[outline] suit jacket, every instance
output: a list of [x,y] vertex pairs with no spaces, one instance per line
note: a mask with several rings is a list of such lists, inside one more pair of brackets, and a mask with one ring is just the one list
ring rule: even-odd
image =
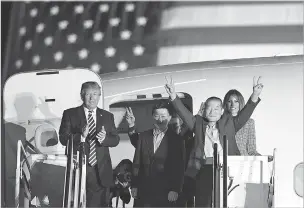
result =
[[[96,113],[96,132],[100,132],[103,125],[106,132],[106,137],[102,144],[97,143],[96,148],[97,165],[100,179],[101,183],[104,187],[108,187],[113,185],[113,178],[112,165],[109,151],[109,147],[114,147],[118,145],[120,138],[116,129],[114,122],[114,118],[113,114],[109,112],[99,108],[97,108]],[[74,155],[79,148],[81,139],[82,129],[87,122],[85,114],[83,105],[75,108],[71,108],[64,111],[59,132],[59,138],[62,145],[66,146],[69,138],[73,135],[73,141]],[[87,140],[84,144],[85,153],[87,156],[88,161],[89,149],[89,144]]]
[[133,160],[132,187],[138,188],[138,193],[140,198],[147,198],[160,194],[167,198],[169,191],[181,192],[183,183],[184,173],[184,143],[182,138],[170,129],[169,128],[155,153],[154,154],[153,135],[153,129],[152,129],[139,133],[135,133],[130,135],[135,140],[137,140],[137,146]]
[[[202,164],[202,159],[205,155],[204,154],[204,148],[206,127],[208,122],[198,115],[194,117],[191,112],[186,108],[178,97],[172,101],[173,106],[183,120],[191,130],[195,133],[195,137],[194,148],[191,154],[186,173],[187,176],[195,177]],[[250,98],[244,107],[237,116],[234,117],[227,113],[224,113],[220,119],[216,124],[217,128],[219,132],[220,142],[223,147],[223,137],[225,134],[228,141],[228,155],[240,155],[240,152],[238,148],[236,143],[235,136],[236,132],[242,128],[248,120],[252,114],[255,108],[260,101],[260,97],[256,103],[252,102]]]
[[[181,136],[181,137],[184,142],[184,157],[185,169],[187,166],[190,155],[192,149],[194,144],[193,138],[193,134],[185,124],[183,124],[180,132],[178,135]],[[133,137],[133,134],[137,134],[136,127],[134,126],[130,128],[129,127],[128,133],[131,143],[135,149],[136,147],[137,149],[137,143],[139,138],[138,135],[134,135]],[[170,125],[168,125],[168,129],[169,128],[175,132],[175,128]]]
[[[183,124],[181,128],[181,132],[178,135],[182,137],[185,143],[185,146],[189,146],[188,143],[192,143],[191,139],[193,135],[193,134],[186,125]],[[131,143],[135,149],[136,147],[137,149],[137,144],[139,137],[137,136],[132,136],[132,134],[137,134],[136,130],[136,126],[135,126],[128,128],[128,134],[130,138]],[[174,131],[175,130],[173,126],[169,124],[168,127],[169,128]],[[186,149],[187,151],[187,148]],[[186,154],[187,156],[187,153]]]

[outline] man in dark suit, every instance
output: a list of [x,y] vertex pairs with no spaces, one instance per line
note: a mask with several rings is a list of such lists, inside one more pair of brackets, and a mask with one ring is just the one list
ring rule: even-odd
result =
[[109,203],[109,190],[113,183],[113,174],[111,160],[109,152],[109,147],[114,147],[118,145],[120,139],[114,123],[114,116],[109,112],[97,107],[101,94],[101,89],[97,82],[86,82],[82,84],[80,96],[84,104],[75,108],[71,108],[64,111],[59,132],[59,136],[61,144],[66,146],[68,139],[73,138],[74,150],[74,154],[79,148],[81,143],[84,145],[85,153],[87,157],[86,187],[87,207],[107,207]]
[[[187,166],[190,154],[191,149],[192,151],[193,141],[193,134],[183,122],[181,118],[177,114],[172,112],[172,115],[170,120],[168,124],[168,128],[172,130],[177,134],[182,137],[182,139],[184,142],[184,156],[185,156],[184,160],[185,168]],[[137,136],[133,136],[131,135],[138,133],[136,132],[135,121],[135,117],[130,107],[126,107],[126,120],[128,124],[129,130],[128,134],[130,138],[131,144],[135,147],[133,148],[137,148],[137,144],[139,137]],[[188,189],[193,189],[193,188],[184,183],[182,191],[179,195],[176,206],[183,207],[187,206],[188,207],[192,207],[193,205],[193,198],[195,197],[190,194],[194,192],[193,191]],[[135,198],[134,203],[134,207],[138,206],[137,205],[137,201]]]
[[241,111],[238,116],[234,117],[228,114],[224,114],[224,112],[221,99],[216,97],[211,97],[205,102],[203,116],[198,115],[194,117],[190,111],[183,105],[181,101],[176,95],[174,84],[172,80],[164,86],[169,95],[175,109],[191,131],[195,132],[194,147],[191,153],[185,175],[188,176],[184,179],[196,184],[195,201],[195,207],[211,207],[212,199],[212,168],[213,146],[214,142],[218,144],[218,154],[222,155],[223,136],[226,135],[228,142],[228,155],[240,155],[236,142],[235,137],[236,132],[243,127],[250,117],[260,100],[259,96],[263,88],[263,84],[259,83],[260,77],[256,82],[254,78],[253,92],[245,107]]
[[[185,170],[186,170],[190,155],[191,151],[192,150],[194,141],[193,140],[193,134],[189,129],[186,124],[185,124],[177,113],[175,113],[172,117],[172,118],[169,125],[178,134],[182,137],[184,141],[185,153]],[[194,192],[195,186],[192,184],[186,184],[189,182],[186,177],[184,180],[183,189],[178,201],[178,206],[183,207],[193,207],[194,205]],[[191,110],[186,106],[189,111]]]
[[152,111],[153,118],[155,121],[154,128],[140,133],[133,132],[130,136],[132,141],[136,141],[137,146],[135,151],[133,163],[132,191],[132,195],[136,200],[136,207],[163,207],[170,206],[174,207],[180,193],[181,193],[182,189],[184,173],[184,146],[182,138],[178,135],[172,129],[168,128],[168,124],[171,118],[170,111],[167,103],[161,102],[154,107]]

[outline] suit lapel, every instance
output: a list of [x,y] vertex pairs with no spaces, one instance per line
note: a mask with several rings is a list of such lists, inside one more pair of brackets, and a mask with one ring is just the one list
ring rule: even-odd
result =
[[96,132],[97,132],[101,131],[102,127],[104,122],[103,123],[103,118],[102,111],[98,108],[97,107],[96,114]]
[[[158,154],[159,152],[163,151],[163,150],[166,146],[166,144],[168,137],[169,132],[167,131],[169,131],[168,129],[162,140],[158,148],[154,154]],[[154,144],[153,147],[154,149]]]
[[82,105],[78,107],[78,113],[80,120],[80,129],[81,129],[87,124],[87,120],[85,114],[84,108],[83,105]]
[[219,120],[216,124],[217,130],[218,128],[219,138],[220,142],[223,148],[223,133],[225,132],[224,129],[224,122],[221,122],[224,120]]
[[148,138],[143,140],[146,142],[146,143],[148,151],[150,156],[153,156],[154,155],[154,151],[153,136],[153,129],[149,131]]
[[206,133],[206,129],[208,122],[203,119],[202,120],[202,127],[203,135],[201,136],[205,137]]
[[[224,132],[224,122],[221,121],[223,121],[222,119],[217,122],[216,123],[216,127],[218,130],[219,137],[220,143],[222,146],[223,148],[223,137],[222,133]],[[203,119],[203,137],[205,138],[206,133],[206,129],[208,122]]]

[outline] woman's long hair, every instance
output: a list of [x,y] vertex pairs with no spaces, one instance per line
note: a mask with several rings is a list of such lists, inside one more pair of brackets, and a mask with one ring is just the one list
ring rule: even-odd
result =
[[242,95],[238,90],[232,89],[233,90],[229,90],[226,94],[223,101],[223,106],[226,113],[230,113],[228,108],[227,107],[227,106],[230,96],[236,96],[239,103],[239,111],[241,111],[245,105],[244,97]]

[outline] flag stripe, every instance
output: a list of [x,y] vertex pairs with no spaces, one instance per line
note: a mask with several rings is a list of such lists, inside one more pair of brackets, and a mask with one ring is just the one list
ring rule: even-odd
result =
[[204,45],[208,45],[235,44],[257,44],[262,43],[267,44],[274,43],[278,44],[289,43],[303,43],[303,26],[299,25],[290,25],[288,26],[265,26],[249,27],[211,27],[189,28],[183,28],[168,30],[164,30],[160,32],[159,37],[159,47],[172,46],[186,46]]
[[292,2],[279,4],[275,4],[262,2],[255,2],[249,5],[240,3],[232,4],[228,3],[214,4],[204,4],[198,5],[198,4],[179,6],[174,6],[184,2],[179,2],[165,11],[164,11],[161,25],[161,29],[187,28],[208,27],[226,27],[249,26],[260,26],[283,25],[303,25],[303,6],[301,2]]
[[[239,59],[245,58],[264,57],[270,57],[288,55],[299,55],[303,54],[303,44],[297,44],[248,44],[214,45],[200,45],[192,46],[166,47],[160,48],[158,56],[157,65],[167,65],[181,63],[198,62],[207,61]],[[263,47],[263,51],[259,50]]]

